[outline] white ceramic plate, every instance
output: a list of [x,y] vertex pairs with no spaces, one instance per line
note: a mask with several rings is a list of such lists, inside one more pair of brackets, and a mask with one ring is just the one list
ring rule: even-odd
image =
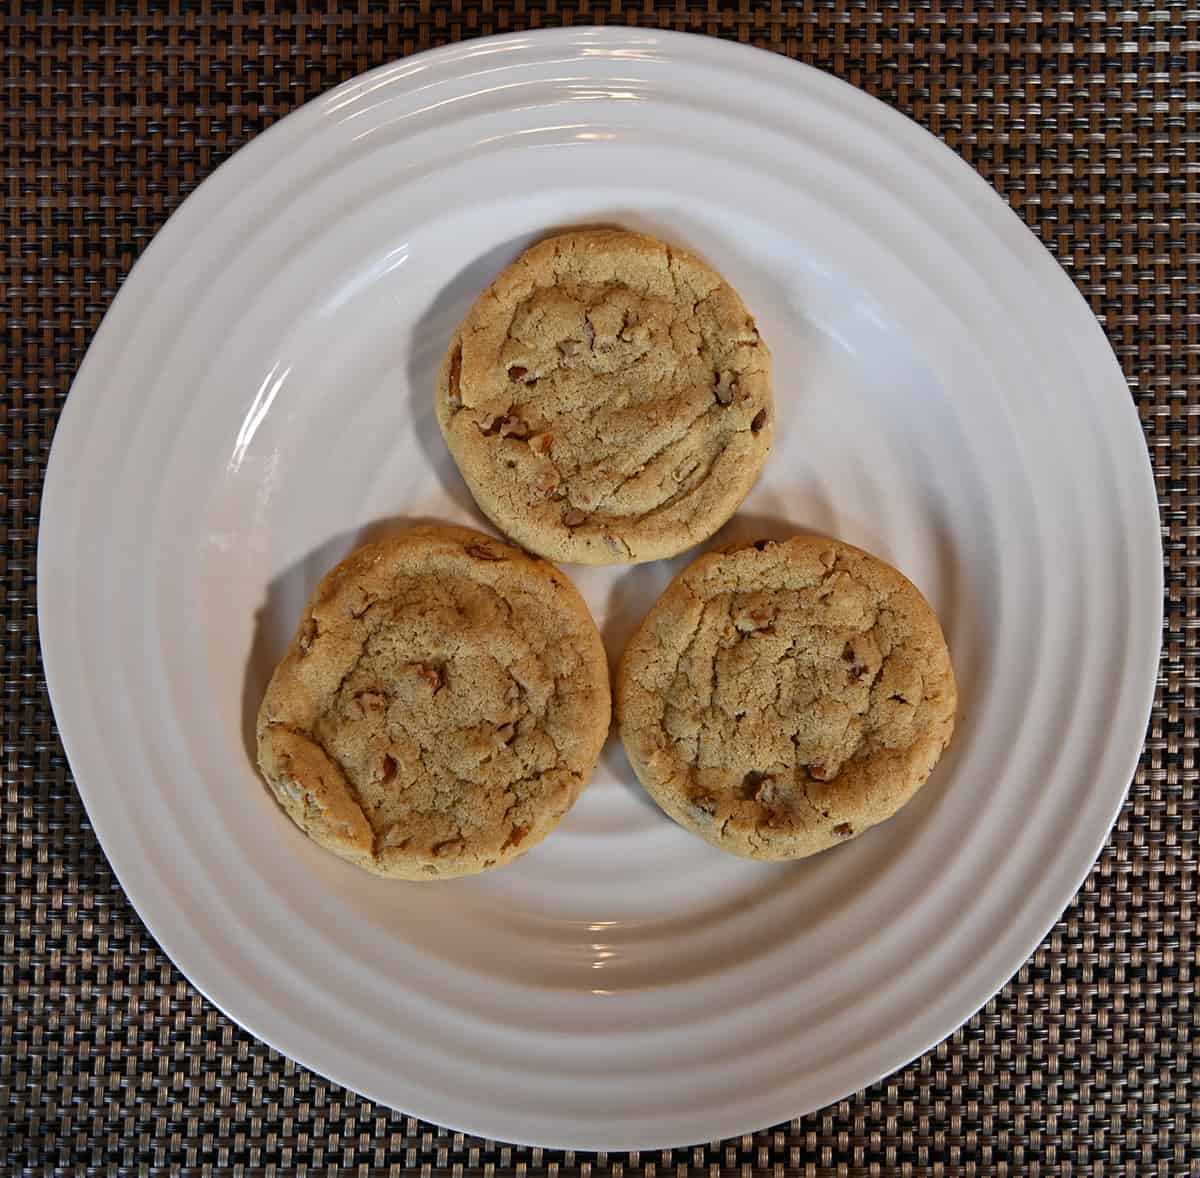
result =
[[[314,101],[244,148],[199,188],[147,249],[110,310],[75,383],[50,456],[39,551],[40,622],[47,677],[70,762],[102,845],[147,926],[188,977],[222,1009],[278,1049],[379,1102],[492,1138],[583,1148],[663,1147],[740,1134],[822,1106],[900,1066],[964,1022],[1025,960],[1080,885],[1118,810],[1144,737],[1159,644],[1161,568],[1155,496],[1137,414],[1101,331],[1066,277],[983,181],[919,127],[840,82],[770,55],[700,38],[610,29],[481,40],[383,67]],[[582,800],[554,836],[513,867],[471,880],[416,886],[376,881],[310,845],[278,809],[252,770],[252,718],[265,682],[317,577],[361,539],[418,516],[481,523],[439,437],[431,402],[434,373],[450,333],[479,290],[524,246],[553,227],[601,221],[646,229],[702,252],[740,289],[776,355],[778,449],[727,536],[824,530],[896,562],[932,598],[950,640],[961,686],[959,733],[933,780],[900,816],[849,845],[800,864],[763,866],[725,856],[675,827],[646,800],[614,739]],[[614,655],[681,561],[631,568],[573,570]]]

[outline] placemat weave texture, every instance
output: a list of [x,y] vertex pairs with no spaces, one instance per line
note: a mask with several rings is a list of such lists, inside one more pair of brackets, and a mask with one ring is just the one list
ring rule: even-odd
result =
[[[389,0],[343,2],[13,0],[0,10],[0,149],[5,177],[3,297],[0,304],[0,570],[4,590],[0,936],[0,1173],[420,1173],[646,1177],[709,1174],[1200,1174],[1200,1045],[1196,1010],[1197,698],[1200,645],[1200,235],[1197,169],[1200,7],[1177,0],[1093,0],[1092,5],[894,0],[739,0]],[[1138,405],[1157,474],[1168,579],[1164,657],[1145,754],[1116,830],[1078,897],[1022,972],[969,1025],[900,1073],[824,1111],[744,1138],[662,1153],[591,1155],[512,1147],[454,1134],[371,1103],[304,1070],[237,1028],[188,986],[143,928],[101,854],[70,777],[47,700],[36,631],[35,553],[42,478],[57,415],[93,332],[140,251],[185,196],[240,145],[309,98],[369,67],[462,37],[569,23],[624,23],[694,31],[753,43],[831,71],[898,108],[941,137],[989,180],[1069,272],[1106,329]]]

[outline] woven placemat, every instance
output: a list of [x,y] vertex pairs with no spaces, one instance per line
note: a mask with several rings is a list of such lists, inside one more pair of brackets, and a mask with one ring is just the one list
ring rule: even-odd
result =
[[[291,4],[229,0],[12,2],[0,14],[6,246],[0,321],[0,574],[4,585],[0,960],[0,1172],[321,1172],[677,1176],[702,1173],[1200,1174],[1200,1053],[1196,1011],[1197,685],[1200,507],[1200,302],[1197,134],[1200,10],[1178,0],[1109,0],[1074,6],[979,2],[716,0],[448,0]],[[71,781],[47,701],[35,627],[35,546],[42,477],[56,418],[92,333],[139,252],[182,199],[230,153],[303,101],[367,68],[452,39],[521,28],[596,21],[684,29],[752,42],[836,73],[917,119],[987,177],[1068,270],[1107,330],[1139,407],[1157,472],[1168,574],[1166,647],[1146,753],[1113,837],[1076,900],[1029,964],[969,1025],[900,1073],[824,1111],[745,1138],[666,1153],[587,1155],[502,1146],[453,1134],[365,1101],[282,1058],[223,1017],[185,982],[140,924],[100,851]]]

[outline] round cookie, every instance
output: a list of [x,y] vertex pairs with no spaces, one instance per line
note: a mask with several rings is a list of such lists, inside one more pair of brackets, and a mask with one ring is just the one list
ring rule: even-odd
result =
[[473,874],[515,859],[550,833],[578,796],[593,770],[609,728],[611,707],[607,661],[600,637],[582,598],[560,571],[512,546],[462,527],[417,527],[389,540],[360,547],[325,576],[308,604],[292,644],[270,681],[258,715],[259,768],[285,811],[314,841],[372,873],[395,878],[424,880]]
[[651,610],[624,652],[618,671],[616,705],[621,734],[636,775],[662,809],[681,825],[724,850],[760,860],[801,858],[845,841],[893,815],[924,784],[952,735],[957,691],[948,651],[937,619],[917,588],[891,566],[856,547],[822,538],[803,536],[784,542],[767,541],[726,547],[700,557],[676,578]]
[[446,442],[480,508],[508,537],[549,559],[596,565],[644,561],[672,556],[710,537],[735,511],[755,481],[770,450],[774,421],[769,350],[736,292],[699,258],[643,235],[617,230],[581,230],[546,239],[526,252],[482,293],[451,342],[436,389],[437,416]]

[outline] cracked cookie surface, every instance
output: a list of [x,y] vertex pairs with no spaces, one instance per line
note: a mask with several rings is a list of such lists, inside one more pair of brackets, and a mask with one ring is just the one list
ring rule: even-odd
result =
[[470,874],[505,864],[546,837],[576,800],[596,764],[609,727],[611,706],[607,661],[600,637],[581,597],[562,572],[508,544],[465,528],[438,526],[412,529],[394,538],[359,548],[325,576],[308,604],[291,646],[270,681],[257,720],[259,767],[283,809],[314,841],[372,873],[390,877],[425,880]]
[[637,776],[661,808],[681,825],[722,849],[757,859],[797,859],[846,841],[894,814],[924,784],[952,735],[956,705],[956,683],[941,626],[919,590],[890,565],[852,546],[818,537],[797,537],[788,541],[731,545],[698,558],[671,583],[627,646],[618,670],[616,705],[622,739]]
[[618,230],[581,230],[546,239],[528,250],[483,292],[450,343],[436,390],[437,415],[445,440],[480,508],[502,531],[525,547],[550,559],[597,565],[642,561],[672,556],[706,539],[733,514],[753,484],[770,449],[774,424],[770,353],[739,296],[717,273],[694,256],[646,236]]

